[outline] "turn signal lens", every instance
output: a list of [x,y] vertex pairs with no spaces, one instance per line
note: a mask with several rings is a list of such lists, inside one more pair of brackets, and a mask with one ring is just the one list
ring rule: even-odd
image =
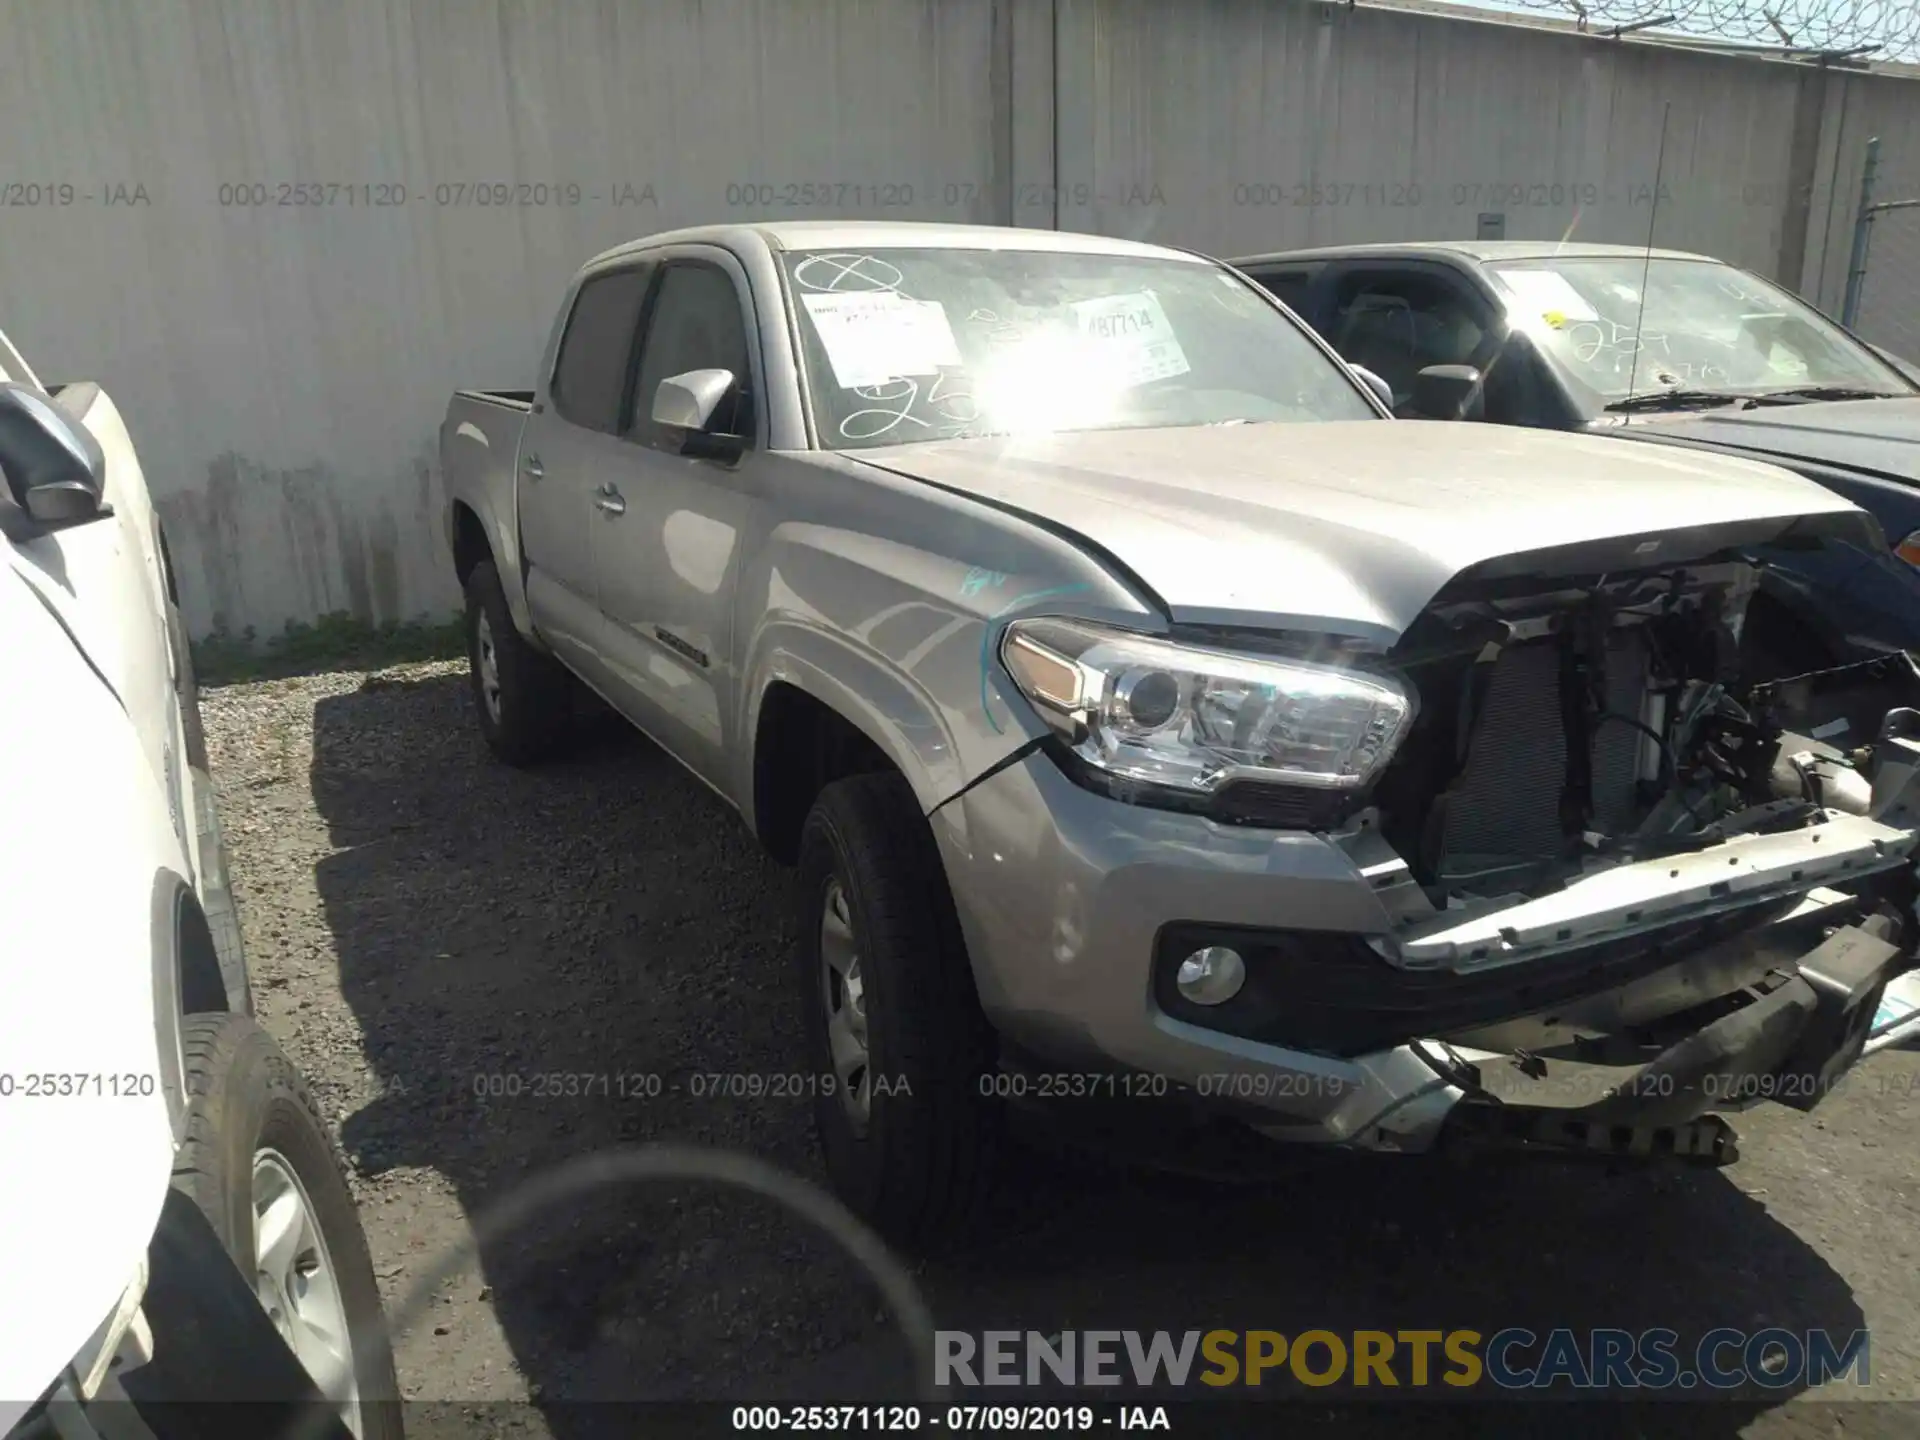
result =
[[1920,568],[1920,529],[1910,534],[1895,547],[1895,554],[1910,564]]

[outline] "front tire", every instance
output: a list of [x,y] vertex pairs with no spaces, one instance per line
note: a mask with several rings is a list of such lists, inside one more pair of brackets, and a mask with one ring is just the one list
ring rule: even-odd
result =
[[484,739],[498,758],[515,767],[531,766],[555,752],[571,724],[573,692],[571,678],[554,659],[531,646],[515,626],[495,564],[489,560],[476,564],[466,583],[466,625],[475,710]]
[[825,787],[803,827],[798,867],[807,903],[797,967],[812,1069],[823,1082],[814,1099],[816,1125],[830,1178],[843,1200],[887,1239],[926,1252],[965,1242],[981,1217],[997,1166],[1002,1116],[982,1083],[996,1069],[993,1033],[982,1011],[936,845],[908,785],[891,773],[854,776]]
[[189,1104],[186,1136],[176,1158],[173,1184],[195,1202],[315,1383],[325,1389],[352,1360],[353,1394],[346,1422],[361,1440],[401,1440],[404,1434],[393,1355],[363,1230],[338,1157],[305,1083],[269,1035],[245,1015],[193,1015],[182,1026]]

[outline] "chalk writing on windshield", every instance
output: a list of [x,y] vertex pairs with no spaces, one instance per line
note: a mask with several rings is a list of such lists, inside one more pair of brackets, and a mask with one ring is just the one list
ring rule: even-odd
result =
[[1774,306],[1777,302],[1755,283],[1747,281],[1738,276],[1723,279],[1718,282],[1720,290],[1738,302],[1768,306]]
[[827,292],[898,291],[904,277],[897,266],[877,256],[857,253],[825,253],[808,256],[793,268],[792,279],[807,290]]
[[1580,321],[1567,327],[1568,342],[1576,359],[1585,365],[1606,359],[1630,357],[1657,346],[1663,355],[1671,353],[1666,333],[1644,333],[1610,320]]
[[[929,376],[900,375],[844,387],[863,404],[841,420],[837,429],[843,438],[855,441],[873,440],[909,425],[914,439],[949,438],[977,422],[980,413],[968,380],[941,367],[958,363],[940,347],[933,347],[940,366],[927,365],[937,372]],[[815,294],[872,294],[917,306],[922,304],[902,289],[904,275],[897,265],[878,256],[853,251],[810,255],[795,265],[791,273],[795,284]],[[975,310],[968,320],[999,320],[991,312]],[[931,415],[916,413],[917,407],[930,411]],[[1001,338],[997,329],[989,338]]]
[[[915,427],[914,439],[952,438],[978,420],[978,406],[965,380],[942,373],[924,385],[914,377],[900,377],[875,385],[855,387],[851,392],[864,402],[872,402],[844,417],[838,428],[843,438],[860,442],[891,433],[903,424]],[[922,397],[935,416],[931,419],[913,412]]]

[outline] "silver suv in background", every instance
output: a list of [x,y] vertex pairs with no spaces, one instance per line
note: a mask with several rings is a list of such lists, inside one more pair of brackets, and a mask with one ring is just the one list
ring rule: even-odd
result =
[[477,722],[502,759],[526,765],[564,741],[579,685],[598,694],[714,790],[802,880],[807,910],[794,967],[828,1168],[846,1198],[894,1239],[925,1244],[963,1232],[990,1175],[1007,1092],[1159,1096],[1290,1141],[1412,1153],[1450,1145],[1732,1160],[1727,1111],[1768,1098],[1810,1109],[1858,1058],[1885,982],[1913,964],[1920,675],[1904,656],[1767,686],[1740,672],[1755,546],[1862,543],[1874,526],[1850,501],[1766,463],[1575,436],[1394,422],[1374,388],[1256,284],[1205,257],[1110,238],[975,227],[798,223],[689,229],[639,240],[589,261],[564,296],[529,391],[457,393],[440,433],[452,556],[466,592]]

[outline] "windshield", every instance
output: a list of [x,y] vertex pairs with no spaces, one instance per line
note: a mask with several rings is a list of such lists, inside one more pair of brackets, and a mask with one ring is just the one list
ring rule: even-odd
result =
[[1262,422],[1310,422],[1378,418],[1353,380],[1265,297],[1225,269],[1206,262],[1074,252],[925,248],[862,252],[794,252],[783,257],[799,328],[815,429],[821,446],[839,450],[975,435]]
[[1568,257],[1495,264],[1488,267],[1509,296],[1513,325],[1524,329],[1575,380],[1594,393],[1596,406],[1681,388],[1757,394],[1812,386],[1906,395],[1912,388],[1870,351],[1798,299],[1751,274],[1717,261],[1622,257]]

